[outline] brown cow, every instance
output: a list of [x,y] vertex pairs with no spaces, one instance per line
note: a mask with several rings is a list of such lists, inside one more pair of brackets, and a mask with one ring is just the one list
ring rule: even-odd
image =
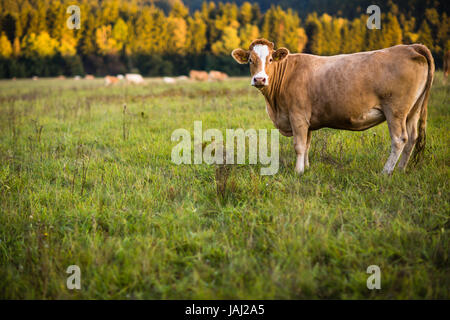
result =
[[227,79],[228,77],[229,76],[225,73],[219,71],[211,70],[209,73],[209,79],[213,81],[223,81]]
[[444,55],[444,81],[446,84],[448,76],[450,68],[450,50],[447,50]]
[[191,70],[189,74],[190,79],[193,80],[203,81],[207,81],[209,77],[207,72],[205,71]]
[[119,81],[118,77],[108,75],[106,76],[105,77],[105,85],[113,85],[119,82]]
[[356,131],[366,130],[387,120],[391,139],[391,151],[382,173],[391,174],[402,152],[403,156],[399,164],[400,169],[405,168],[415,145],[415,160],[424,150],[428,98],[434,75],[434,60],[428,48],[421,44],[401,45],[374,51],[332,56],[319,56],[308,54],[290,54],[287,48],[274,49],[274,44],[264,39],[257,39],[252,42],[248,50],[236,49],[231,54],[238,63],[250,63],[251,85],[257,87],[266,99],[266,109],[272,121],[284,136],[293,136],[297,157],[295,170],[301,175],[309,165],[308,155],[312,131],[325,127]]

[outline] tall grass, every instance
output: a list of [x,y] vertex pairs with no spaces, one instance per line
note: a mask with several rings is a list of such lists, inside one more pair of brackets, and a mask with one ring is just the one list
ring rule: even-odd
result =
[[[153,79],[142,86],[104,87],[102,80],[38,80],[0,81],[0,298],[59,299],[93,298],[134,299],[221,298],[254,299],[341,298],[450,298],[449,255],[449,143],[450,133],[449,86],[442,83],[442,73],[438,73],[431,93],[426,153],[423,165],[389,177],[380,174],[389,152],[390,142],[386,124],[359,133],[325,129],[313,133],[310,158],[311,168],[300,178],[294,172],[295,155],[291,139],[282,137],[280,143],[280,170],[275,176],[261,176],[257,165],[241,165],[230,168],[211,165],[174,165],[171,161],[171,133],[178,128],[187,128],[192,134],[194,120],[203,120],[203,129],[252,128],[274,128],[265,111],[264,99],[244,78],[220,83],[185,83],[169,85]],[[74,264],[81,268],[81,290],[67,290],[65,268]],[[367,290],[368,265],[378,265],[381,269],[381,290]]]

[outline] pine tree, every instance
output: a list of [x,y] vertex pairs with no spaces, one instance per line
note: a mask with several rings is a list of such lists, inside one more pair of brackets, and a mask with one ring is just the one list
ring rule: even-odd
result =
[[259,6],[258,3],[255,2],[252,6],[252,24],[259,26],[260,22],[262,18],[262,14]]
[[439,47],[442,56],[448,49],[449,51],[450,47],[450,18],[444,11],[441,16],[440,21],[439,28],[436,35],[436,41]]
[[434,48],[434,44],[431,30],[426,20],[424,20],[421,25],[419,32],[418,42],[423,44],[427,46],[430,50],[433,50]]
[[122,18],[119,18],[115,24],[112,30],[111,37],[114,39],[117,44],[117,49],[121,51],[127,42],[128,40],[129,31],[128,33],[128,26]]
[[237,29],[233,27],[225,27],[221,39],[213,44],[211,48],[212,52],[217,55],[227,55],[231,54],[231,51],[236,48],[240,46],[240,40],[238,36]]
[[259,38],[259,30],[257,26],[251,24],[247,24],[240,28],[239,35],[239,37],[241,42],[240,46],[243,48],[248,48],[252,41],[258,38]]
[[203,51],[207,43],[207,25],[203,20],[200,12],[196,11],[193,18],[188,18],[188,24],[187,47],[187,53],[199,54]]
[[341,31],[341,41],[340,52],[345,53],[349,53],[352,51],[351,50],[353,39],[350,35],[350,27],[348,21],[346,21],[346,23],[342,26]]
[[316,13],[307,16],[306,25],[306,31],[308,38],[307,48],[307,52],[319,55],[323,54],[325,50],[325,37],[324,32],[321,21],[318,18]]
[[90,55],[96,52],[95,26],[96,26],[95,20],[95,16],[87,11],[83,11],[82,7],[82,12],[88,13],[83,16],[87,16],[86,17],[84,22],[82,22],[81,37],[79,44],[80,48],[79,50],[82,54],[86,55]]
[[187,23],[182,17],[170,16],[167,19],[167,37],[168,35],[167,43],[167,47],[166,51],[170,53],[174,53],[183,54],[185,53],[187,36]]
[[393,14],[389,12],[386,17],[386,21],[384,24],[384,29],[382,33],[382,47],[386,48],[392,46],[403,43],[402,42],[402,31],[400,27],[399,23],[397,19]]
[[399,23],[401,27],[402,31],[402,35],[403,43],[408,44],[414,43],[417,41],[418,37],[418,33],[414,32],[415,28],[416,20],[413,16],[409,19],[403,14],[401,14],[399,18]]
[[246,1],[241,5],[239,13],[239,22],[242,26],[243,25],[251,24],[253,19],[252,5],[248,2]]
[[300,20],[297,14],[290,9],[285,11],[279,6],[273,6],[265,13],[262,31],[262,36],[275,43],[277,47],[285,47],[296,53],[299,49],[303,49],[305,37],[301,30],[299,30],[300,24]]
[[185,19],[189,16],[189,10],[184,4],[181,0],[176,0],[172,6],[171,13],[170,11],[170,16],[173,17]]

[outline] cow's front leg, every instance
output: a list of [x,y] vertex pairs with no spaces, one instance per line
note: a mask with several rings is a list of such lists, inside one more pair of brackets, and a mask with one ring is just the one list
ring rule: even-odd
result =
[[302,175],[305,169],[307,153],[308,131],[308,126],[303,123],[298,123],[295,125],[291,120],[293,131],[294,148],[297,156],[295,170],[299,175]]

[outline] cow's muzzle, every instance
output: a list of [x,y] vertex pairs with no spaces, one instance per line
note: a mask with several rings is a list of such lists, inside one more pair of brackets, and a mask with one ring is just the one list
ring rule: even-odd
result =
[[252,83],[253,86],[258,87],[262,87],[268,85],[268,79],[265,77],[254,77]]

